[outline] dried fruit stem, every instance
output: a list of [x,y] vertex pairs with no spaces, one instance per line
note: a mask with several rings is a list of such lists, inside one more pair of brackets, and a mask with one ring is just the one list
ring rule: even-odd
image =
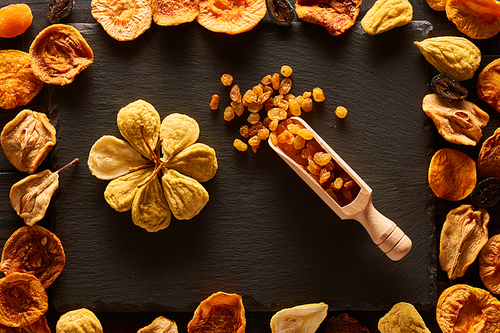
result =
[[137,188],[140,188],[150,182],[160,171],[165,163],[164,161],[160,161],[156,166],[154,170],[148,178],[142,183],[137,186]]
[[152,154],[155,161],[155,163],[158,159],[157,154],[156,156],[155,152],[150,145],[146,137],[144,129],[145,125],[143,124],[140,125],[141,134],[148,148]]
[[76,158],[69,163],[58,170],[57,173],[59,174],[65,170],[78,162],[79,160],[80,159]]
[[129,172],[132,172],[137,171],[143,169],[144,169],[155,166],[155,163],[147,163],[149,164],[145,164],[140,166],[135,167],[131,167],[129,168]]

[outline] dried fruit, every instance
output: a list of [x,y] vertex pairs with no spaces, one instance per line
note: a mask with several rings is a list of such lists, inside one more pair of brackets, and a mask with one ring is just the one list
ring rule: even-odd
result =
[[0,141],[5,154],[14,167],[20,171],[27,172],[31,174],[34,173],[56,143],[56,131],[45,114],[28,110],[23,110],[12,120],[6,124],[1,133],[0,137]]
[[47,288],[52,284],[59,275],[63,269],[65,264],[65,256],[63,248],[58,237],[48,230],[38,225],[24,226],[15,231],[9,238],[5,244],[3,250],[0,265],[0,270],[6,275],[16,272],[32,274],[37,277],[44,287]]
[[314,333],[326,317],[328,312],[328,305],[324,303],[316,303],[314,304],[307,304],[281,310],[274,314],[271,320],[270,325],[272,333],[289,332]]
[[378,328],[381,333],[392,333],[396,332],[405,333],[430,333],[430,330],[426,326],[421,316],[412,304],[404,302],[401,302],[394,305],[389,312],[380,319],[378,323]]
[[238,150],[243,152],[247,150],[248,149],[248,145],[239,139],[235,139],[233,143],[233,146]]
[[36,277],[30,274],[14,272],[5,277],[0,280],[0,325],[11,327],[22,327],[30,325],[37,321],[48,309],[48,297],[44,287]]
[[137,333],[178,333],[178,329],[176,324],[175,321],[169,319],[163,316],[158,316],[152,323],[147,326],[140,329],[139,329]]
[[433,10],[438,11],[445,11],[447,0],[426,0],[427,3]]
[[84,308],[66,312],[61,316],[57,322],[56,327],[56,333],[77,333],[81,332],[90,333],[102,333],[103,331],[102,326],[100,322],[93,312]]
[[430,163],[428,175],[429,185],[436,196],[443,199],[454,201],[458,201],[463,199],[469,195],[475,187],[477,179],[476,170],[476,164],[469,156],[462,152],[452,148],[444,148],[437,151],[432,158]]
[[42,315],[39,319],[32,324],[22,327],[8,327],[1,325],[0,326],[0,333],[51,333],[51,331],[47,323],[47,321],[45,315]]
[[213,110],[217,110],[219,106],[219,96],[217,94],[213,94],[211,98],[210,107]]
[[216,292],[200,303],[187,327],[188,333],[244,333],[246,325],[245,310],[243,305],[241,296],[236,294],[229,294],[221,292]]
[[369,329],[363,325],[356,319],[352,317],[347,313],[343,313],[334,315],[327,321],[325,329],[325,333],[370,333]]
[[292,23],[294,16],[294,10],[292,6],[288,0],[266,0],[267,11],[274,22],[282,26],[288,26]]
[[466,38],[460,37],[442,36],[444,37],[436,37],[428,38],[421,42],[415,41],[414,43],[420,50],[425,59],[441,73],[451,75],[456,81],[463,81],[473,77],[481,62],[481,52],[475,45]]
[[46,83],[57,85],[65,85],[71,83],[78,74],[92,64],[93,60],[93,52],[89,45],[78,30],[72,26],[61,24],[55,24],[46,28],[39,33],[30,46],[29,52],[33,72],[37,78]]
[[33,17],[31,10],[29,6],[25,4],[12,4],[0,8],[0,38],[11,38],[20,35],[26,31],[32,23]]
[[411,4],[408,0],[377,0],[368,11],[361,21],[362,28],[369,34],[374,35],[388,31],[394,28],[403,26],[409,23],[413,17],[413,8]]
[[431,87],[434,92],[440,97],[449,100],[454,101],[458,101],[463,100],[467,98],[469,94],[468,90],[462,86],[452,77],[446,74],[437,74],[431,81]]
[[167,228],[171,221],[171,211],[158,177],[154,177],[146,184],[142,187],[138,188],[133,200],[131,210],[132,221],[136,225],[145,229],[149,232],[155,232]]
[[233,76],[229,74],[226,73],[221,76],[221,83],[225,86],[230,86],[232,84],[233,80]]
[[254,28],[266,14],[266,5],[265,0],[250,0],[242,2],[235,0],[200,0],[200,12],[196,19],[199,24],[211,31],[225,33],[232,35],[242,33],[250,30]]
[[477,83],[477,89],[478,97],[482,100],[486,102],[496,110],[500,113],[500,58],[491,62],[482,70],[478,76]]
[[340,35],[354,25],[360,10],[362,0],[352,0],[330,1],[326,2],[319,0],[297,0],[295,6],[296,11],[298,18],[304,21],[320,25],[327,29],[330,35],[335,36]]
[[152,16],[155,23],[162,26],[174,26],[194,21],[199,13],[199,0],[178,0],[174,1],[170,0],[152,0]]
[[283,65],[281,68],[280,72],[284,77],[288,77],[291,76],[293,70],[290,66],[286,65]]
[[107,203],[115,210],[119,212],[124,212],[132,209],[132,204],[138,190],[138,186],[144,182],[153,172],[153,166],[138,170],[121,176],[110,181],[104,193],[104,197]]
[[92,0],[91,5],[91,11],[92,15],[108,34],[111,37],[119,41],[127,41],[134,40],[146,31],[151,25],[153,14],[153,10],[151,0]]
[[479,274],[482,281],[486,287],[489,291],[495,294],[500,294],[500,233],[490,238],[486,244],[483,247],[479,255]]
[[488,239],[488,225],[490,218],[489,214],[483,207],[475,211],[473,206],[464,204],[450,211],[447,215],[441,232],[439,260],[442,270],[446,271],[450,280],[454,280],[458,277],[462,277],[470,265],[476,258],[484,245]]
[[478,39],[486,39],[495,36],[500,30],[500,4],[495,0],[448,0],[445,7],[447,18],[454,23],[459,31],[471,38]]
[[485,208],[491,207],[495,205],[500,199],[500,180],[494,177],[490,177],[483,180],[476,186],[471,194],[471,200],[474,205]]
[[163,158],[168,161],[176,154],[182,150],[195,143],[199,137],[199,124],[193,119],[186,115],[174,113],[164,118],[161,124],[160,135],[163,141],[162,146]]
[[497,128],[491,136],[484,141],[478,156],[478,169],[481,174],[485,177],[495,177],[500,179],[500,128]]
[[53,24],[58,23],[62,20],[68,17],[74,5],[74,0],[49,0],[47,8],[47,14],[49,23]]
[[43,88],[43,82],[36,77],[31,67],[31,61],[28,53],[16,50],[0,50],[0,107],[4,109],[12,109],[16,107],[28,104]]
[[204,182],[208,181],[214,177],[218,168],[215,150],[207,145],[200,143],[194,143],[181,151],[177,154],[165,164],[165,167],[174,169],[185,175],[193,178],[200,182]]
[[488,292],[482,289],[473,287],[463,284],[456,284],[444,290],[439,297],[436,309],[436,320],[443,333],[462,332],[498,332],[500,329],[500,302]]
[[432,119],[437,128],[439,133],[443,138],[452,143],[475,146],[479,142],[482,137],[482,130],[488,123],[489,119],[489,115],[472,102],[466,101],[451,101],[443,99],[435,94],[429,94],[424,97],[422,104],[423,111]]

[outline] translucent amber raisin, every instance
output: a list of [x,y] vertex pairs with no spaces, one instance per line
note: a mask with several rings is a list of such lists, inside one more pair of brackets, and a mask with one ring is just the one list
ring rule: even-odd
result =
[[292,73],[292,68],[289,66],[285,65],[281,67],[281,74],[285,77],[289,77]]
[[294,139],[294,135],[287,130],[286,130],[279,134],[278,137],[278,142],[283,144],[285,143],[292,144]]
[[239,130],[240,135],[244,137],[244,138],[248,138],[249,136],[249,129],[248,125],[242,125]]
[[262,122],[263,122],[263,126],[267,128],[269,128],[270,122],[271,124],[271,119],[269,117],[265,117]]
[[263,104],[271,97],[272,91],[264,91],[257,99],[257,103],[262,104]]
[[282,109],[286,111],[289,107],[289,103],[285,100],[284,99],[280,101],[277,106]]
[[219,96],[217,94],[213,94],[211,99],[210,106],[211,109],[214,110],[218,109],[219,101]]
[[233,143],[233,145],[237,150],[245,152],[248,148],[247,144],[242,141],[239,139],[235,139]]
[[302,96],[303,96],[304,99],[309,98],[313,95],[312,94],[310,91],[305,91]]
[[296,124],[288,124],[287,127],[288,131],[289,131],[293,134],[298,134],[298,132],[302,127],[300,125]]
[[255,153],[257,152],[257,149],[261,146],[251,146],[252,151]]
[[271,131],[275,131],[279,123],[280,122],[276,119],[273,119],[269,124],[269,128]]
[[253,102],[249,104],[247,108],[249,112],[256,113],[254,112],[258,112],[262,109],[263,105],[256,102]]
[[268,139],[270,131],[266,128],[262,128],[258,131],[257,135],[260,140],[264,140]]
[[337,116],[337,117],[341,118],[345,118],[347,114],[347,110],[346,108],[342,106],[338,106],[335,111],[335,113]]
[[283,100],[284,96],[281,94],[274,96],[273,101],[275,106],[278,106],[281,101]]
[[296,97],[296,101],[298,102],[299,106],[302,106],[303,100],[304,102],[304,97],[301,95],[300,95]]
[[268,75],[265,76],[261,81],[262,84],[266,86],[271,85],[272,83],[272,76],[268,74]]
[[306,112],[310,112],[312,110],[313,106],[313,102],[311,98],[309,96],[308,98],[304,98],[304,101],[302,103],[302,109]]
[[268,111],[268,117],[272,120],[283,120],[287,118],[287,112],[284,110],[280,108],[272,108],[272,109]]
[[274,90],[278,90],[280,86],[279,78],[279,74],[278,73],[274,73],[272,76],[271,81],[272,86]]
[[233,80],[233,79],[232,75],[228,74],[223,74],[221,77],[221,81],[224,86],[230,86],[232,84]]
[[263,86],[259,84],[259,85],[253,87],[252,90],[257,96],[259,96],[264,92],[263,87]]
[[299,150],[305,147],[306,141],[305,139],[298,135],[296,135],[293,142],[293,145],[295,149]]
[[297,134],[304,138],[306,140],[312,140],[314,137],[313,132],[309,131],[311,130],[305,129],[303,128],[298,130]]
[[308,165],[308,169],[311,174],[315,175],[319,175],[319,174],[321,170],[323,168],[312,160],[309,160]]
[[321,88],[317,87],[315,88],[314,88],[312,93],[314,101],[319,102],[321,102],[325,100],[325,96],[323,90]]
[[289,105],[289,109],[290,113],[294,116],[300,116],[301,114],[301,108],[296,98],[293,98],[288,101]]
[[233,85],[230,91],[230,97],[232,101],[237,102],[241,102],[241,97],[242,99],[241,92],[239,86],[235,84],[236,85]]
[[234,119],[235,115],[234,109],[230,106],[226,107],[226,108],[224,112],[224,120],[228,121],[232,121],[230,120]]
[[251,124],[255,124],[260,121],[260,117],[259,113],[250,113],[250,114],[247,119],[247,121]]
[[278,141],[276,132],[271,132],[269,138],[269,139],[273,145],[277,146],[278,145]]
[[256,101],[257,99],[257,95],[251,90],[247,90],[243,96],[243,100],[249,104]]
[[291,90],[292,82],[290,78],[286,77],[281,82],[279,88],[279,93],[283,95],[286,95]]
[[313,158],[316,163],[322,166],[324,166],[328,164],[331,160],[331,156],[327,153],[323,152],[317,152],[314,156]]
[[330,178],[331,173],[325,168],[323,168],[320,170],[319,177],[319,183],[322,184],[323,184],[329,180]]
[[262,122],[258,121],[258,122],[252,125],[249,130],[248,134],[249,136],[253,136],[257,134],[260,129],[264,128],[264,126]]
[[251,146],[259,146],[261,142],[261,141],[257,136],[253,136],[248,140],[248,144]]
[[343,187],[344,181],[341,177],[337,177],[333,183],[332,183],[334,191],[335,190],[339,190]]

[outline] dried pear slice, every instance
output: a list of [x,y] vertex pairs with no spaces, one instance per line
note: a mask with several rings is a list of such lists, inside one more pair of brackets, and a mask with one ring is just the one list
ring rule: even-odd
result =
[[124,175],[113,180],[108,185],[104,193],[104,197],[107,203],[115,210],[119,212],[124,212],[131,209],[133,201],[138,189],[138,185],[144,181],[153,171],[153,167],[143,169]]
[[150,324],[138,330],[137,333],[178,333],[178,330],[176,322],[167,318],[163,316],[159,316]]
[[133,200],[131,212],[133,223],[145,229],[149,232],[155,232],[167,228],[171,220],[171,213],[159,180],[156,176],[149,182],[138,190]]
[[180,220],[187,220],[197,215],[203,208],[209,200],[209,194],[201,184],[196,180],[190,177],[188,177],[172,169],[168,169],[162,177],[163,190],[164,189],[166,198],[173,215]]
[[180,151],[193,144],[198,140],[199,134],[199,124],[192,118],[183,114],[174,113],[164,118],[161,124],[160,135],[163,141],[162,146],[164,157],[167,161]]
[[281,310],[274,314],[270,323],[272,333],[286,332],[303,333],[314,333],[326,317],[328,312],[328,305],[322,302],[321,303],[307,304]]
[[121,108],[117,116],[117,124],[121,134],[137,151],[150,160],[154,159],[152,152],[155,150],[159,135],[161,122],[160,117],[154,106],[147,102],[142,100],[138,100]]
[[215,150],[207,145],[200,143],[195,143],[175,155],[166,165],[166,167],[174,169],[187,176],[189,176],[201,182],[205,182],[213,178],[218,168],[217,160]]
[[150,163],[127,142],[112,136],[104,136],[95,142],[90,151],[88,161],[88,166],[92,174],[93,175],[100,179],[107,180],[113,179],[127,174],[130,170],[130,168],[136,167]]

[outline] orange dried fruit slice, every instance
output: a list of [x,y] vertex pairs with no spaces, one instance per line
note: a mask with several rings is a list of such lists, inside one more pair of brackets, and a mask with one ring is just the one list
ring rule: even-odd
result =
[[0,8],[0,37],[5,38],[11,38],[22,34],[28,29],[32,22],[33,18],[31,10],[29,6],[25,4],[13,4]]
[[42,315],[37,321],[30,325],[19,328],[13,327],[5,327],[7,326],[0,325],[0,333],[51,333],[51,331],[48,325],[45,315]]
[[196,310],[192,319],[188,324],[187,329],[188,333],[245,333],[246,322],[245,312],[241,296],[236,294],[230,294],[218,292],[213,294],[203,301],[200,304]]
[[119,41],[127,41],[134,40],[147,30],[151,26],[152,18],[152,9],[151,0],[92,0],[91,5],[91,11],[92,15],[102,26],[105,31],[113,38]]
[[482,70],[478,76],[477,83],[477,92],[479,98],[487,103],[500,113],[500,57],[490,63]]
[[327,29],[331,36],[335,36],[340,35],[354,25],[360,10],[362,0],[341,0],[337,1],[333,0],[326,1],[318,0],[297,0],[295,7],[297,15],[301,20],[311,23],[317,24]]
[[73,82],[75,76],[88,67],[93,61],[93,52],[89,45],[78,30],[71,26],[63,24],[55,24],[46,28],[40,32],[32,43],[29,50],[33,72],[43,82],[56,85],[65,85]]
[[174,26],[194,21],[199,13],[199,0],[152,0],[153,14],[153,19],[156,24],[163,26]]
[[497,128],[491,136],[484,141],[478,156],[478,170],[485,178],[492,177],[500,178],[500,128]]
[[210,31],[225,33],[232,35],[242,33],[253,29],[261,20],[265,16],[267,9],[265,0],[199,0],[200,12],[196,19],[198,23]]
[[500,32],[500,3],[495,0],[448,0],[446,4],[446,14],[449,20],[453,22],[459,31],[471,38],[478,39],[486,39],[494,36]]

